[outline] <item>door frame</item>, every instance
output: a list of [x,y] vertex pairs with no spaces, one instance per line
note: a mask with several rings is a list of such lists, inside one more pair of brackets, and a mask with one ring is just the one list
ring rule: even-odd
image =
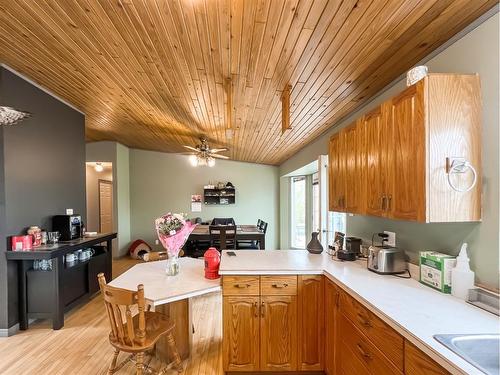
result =
[[102,179],[98,179],[98,207],[99,227],[99,233],[101,230],[101,191],[100,189],[101,183],[109,185],[111,185],[111,190],[112,194],[111,199],[111,206],[112,224],[113,228],[114,226],[114,196],[113,185],[113,181]]

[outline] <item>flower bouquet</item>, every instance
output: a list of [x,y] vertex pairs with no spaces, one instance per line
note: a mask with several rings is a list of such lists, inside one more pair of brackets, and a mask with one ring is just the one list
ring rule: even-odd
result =
[[160,241],[163,246],[167,251],[168,255],[166,272],[169,276],[177,275],[179,271],[178,257],[180,250],[185,243],[190,234],[196,226],[196,224],[192,224],[189,220],[185,220],[184,214],[176,214],[168,213],[160,217],[155,220],[155,225],[157,234]]

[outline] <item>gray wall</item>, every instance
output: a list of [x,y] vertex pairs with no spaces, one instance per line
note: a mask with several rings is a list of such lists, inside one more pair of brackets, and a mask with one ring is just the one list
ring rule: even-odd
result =
[[[497,287],[499,283],[499,213],[500,209],[499,196],[499,62],[499,14],[496,14],[436,55],[425,62],[431,72],[477,73],[481,76],[483,107],[483,219],[482,223],[454,224],[422,224],[362,216],[348,216],[347,229],[350,235],[356,235],[366,239],[371,238],[371,233],[383,230],[391,230],[397,233],[398,246],[404,248],[410,256],[411,261],[416,262],[418,251],[427,250],[437,250],[456,255],[461,242],[468,242],[472,268],[476,271],[476,281]],[[323,135],[305,147],[299,152],[280,166],[280,177],[317,159],[318,155],[328,153],[328,140],[330,136],[369,110],[400,91],[406,86],[403,78],[376,96],[368,103],[343,121],[337,123]]]
[[[56,214],[64,214],[66,208],[71,208],[85,218],[85,120],[84,115],[64,104],[6,69],[1,68],[0,95],[0,104],[31,112],[33,116],[17,125],[8,127],[0,127],[3,151],[2,167],[4,171],[4,177],[1,181],[0,195],[4,191],[3,197],[5,204],[2,220],[4,224],[0,233],[0,253],[6,252],[7,246],[7,236],[22,234],[29,225],[37,225],[51,230],[51,217]],[[14,325],[18,322],[17,301],[17,271],[14,263],[7,264],[3,254],[0,258],[0,330]]]
[[[199,167],[195,168],[190,165],[186,156],[156,152],[130,149],[131,236],[133,240],[140,238],[153,244],[155,238],[154,229],[154,219],[170,211],[187,213],[189,217],[201,217],[206,220],[216,217],[234,217],[238,224],[249,224],[256,223],[259,218],[269,223],[266,239],[266,249],[274,249],[278,247],[279,215],[279,195],[278,168],[271,166],[231,161],[217,160],[215,168]],[[202,212],[196,213],[191,213],[190,199],[192,194],[203,194],[203,186],[210,181],[231,181],[236,188],[236,204],[225,206],[202,206]]]

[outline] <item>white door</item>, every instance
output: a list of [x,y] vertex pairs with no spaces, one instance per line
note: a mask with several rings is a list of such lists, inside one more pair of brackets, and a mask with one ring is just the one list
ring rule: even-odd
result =
[[328,228],[330,227],[328,209],[328,155],[320,155],[318,159],[318,168],[319,190],[319,209],[320,213],[319,218],[320,240],[323,246],[324,250],[327,250],[328,244],[329,242],[328,237]]

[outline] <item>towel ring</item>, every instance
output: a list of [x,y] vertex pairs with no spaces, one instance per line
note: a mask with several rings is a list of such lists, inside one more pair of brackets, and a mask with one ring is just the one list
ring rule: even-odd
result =
[[[476,184],[477,180],[477,173],[475,169],[470,162],[464,158],[456,157],[454,158],[447,158],[446,161],[447,177],[448,183],[452,189],[458,192],[463,193],[467,192],[473,189]],[[467,172],[467,169],[471,171],[473,175],[473,180],[469,187],[463,189],[459,188],[452,182],[451,175],[454,174],[462,174]]]

